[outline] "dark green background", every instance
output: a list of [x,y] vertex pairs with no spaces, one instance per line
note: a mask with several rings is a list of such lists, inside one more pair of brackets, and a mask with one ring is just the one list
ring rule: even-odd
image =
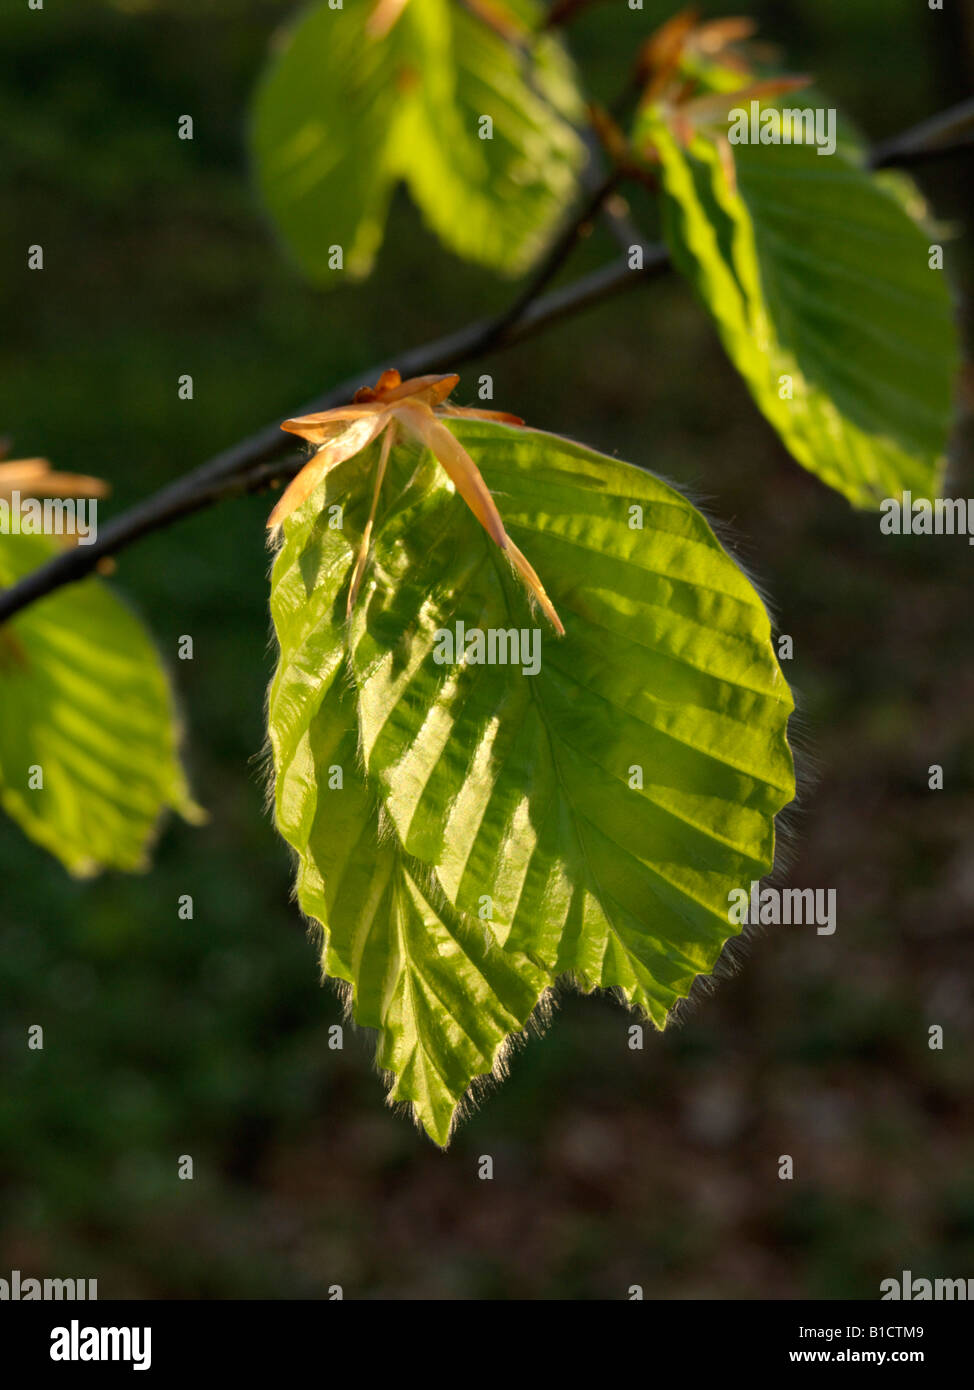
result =
[[[793,635],[802,794],[782,841],[792,883],[838,889],[839,929],[831,939],[800,928],[770,929],[747,949],[743,968],[667,1033],[630,1052],[627,1015],[609,999],[564,996],[545,1040],[533,1039],[445,1156],[384,1105],[368,1038],[347,1030],[345,1051],[328,1050],[328,1027],[342,1018],[290,899],[290,861],[265,812],[262,711],[272,665],[266,606],[265,497],[231,502],[142,542],[122,557],[115,582],[147,618],[170,665],[189,729],[187,755],[196,793],[212,814],[204,830],[168,824],[149,875],[76,884],[7,822],[0,824],[0,1162],[3,1178],[0,1274],[97,1277],[102,1297],[322,1296],[337,1282],[349,1297],[622,1298],[635,1282],[651,1297],[877,1297],[879,1280],[907,1268],[932,1278],[974,1274],[974,1118],[971,1101],[974,892],[974,655],[970,627],[974,552],[959,538],[891,538],[792,463],[755,409],[686,289],[672,278],[614,301],[513,352],[465,368],[458,400],[470,404],[478,371],[494,373],[497,405],[665,474],[700,499],[770,598],[779,630]],[[246,105],[273,32],[291,5],[224,0],[48,0],[42,13],[10,0],[0,21],[0,428],[23,453],[111,479],[118,510],[345,376],[504,303],[512,288],[443,254],[400,196],[376,275],[365,285],[325,295],[302,283],[258,212],[245,161]],[[954,0],[939,14],[917,0],[770,0],[756,9],[793,70],[808,70],[870,137],[881,138],[969,93],[971,10]],[[640,16],[617,0],[594,7],[571,31],[596,92],[608,98],[624,77],[632,44],[671,8],[650,0]],[[921,173],[939,214],[959,219],[972,162],[956,159]],[[970,450],[957,430],[952,489],[974,495]],[[615,252],[601,231],[580,250],[573,271]],[[948,253],[958,287],[970,286],[964,244]],[[44,273],[25,270],[26,245],[44,244]],[[44,1025],[45,1051],[27,1051],[26,1028]],[[194,1156],[195,1181],[176,1180],[178,1155]],[[195,660],[175,660],[179,635],[194,636]],[[194,375],[195,401],[177,400],[177,377]],[[944,765],[945,790],[927,790],[927,766]],[[177,920],[177,897],[194,896],[195,920]],[[794,1156],[795,1181],[776,1178],[781,1153]],[[192,144],[175,138],[182,113],[196,122]],[[477,1159],[494,1156],[494,1182],[477,1180]],[[930,1024],[944,1026],[944,1051],[927,1049]]]

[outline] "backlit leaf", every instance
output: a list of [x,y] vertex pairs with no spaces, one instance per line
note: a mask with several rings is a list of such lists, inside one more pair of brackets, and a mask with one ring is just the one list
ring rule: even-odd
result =
[[[859,507],[874,507],[906,490],[929,498],[940,488],[958,358],[957,335],[944,272],[929,266],[931,235],[922,227],[922,203],[914,189],[911,208],[903,192],[906,182],[874,177],[856,163],[849,145],[822,156],[812,144],[724,145],[724,161],[713,138],[699,133],[686,151],[660,121],[649,127],[661,163],[666,235],[672,254],[715,319],[723,344],[759,406],[796,459]],[[729,181],[727,156],[732,149],[736,188]]]
[[[167,678],[143,623],[98,579],[89,579],[39,600],[0,629],[0,805],[30,837],[60,859],[72,873],[85,877],[105,868],[142,870],[162,812],[171,807],[193,822],[203,815],[191,799],[177,753],[179,733]],[[0,587],[11,584],[52,557],[53,544],[43,536],[7,535],[0,537]]]
[[[495,424],[452,421],[450,427],[476,460],[501,507],[509,532],[537,569],[568,631],[564,640],[539,624],[512,569],[435,468],[421,468],[376,526],[373,566],[352,619],[352,658],[365,763],[406,850],[433,868],[446,895],[463,913],[476,914],[489,902],[494,932],[506,948],[531,955],[557,974],[571,971],[584,987],[616,987],[660,1025],[697,976],[711,971],[729,935],[728,892],[764,875],[773,863],[774,815],[793,796],[793,769],[785,732],[792,699],[771,648],[769,622],[761,600],[692,505],[651,475],[550,435]],[[458,623],[483,632],[527,631],[529,657],[516,665],[440,665],[444,638]],[[533,632],[540,642],[540,664],[534,675],[523,672],[531,663]]]

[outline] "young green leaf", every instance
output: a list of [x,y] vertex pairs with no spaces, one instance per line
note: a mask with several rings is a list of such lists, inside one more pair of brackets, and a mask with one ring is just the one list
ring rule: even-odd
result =
[[[524,23],[518,45],[506,40],[477,15],[447,0],[409,0],[384,33],[370,21],[383,18],[375,0],[349,0],[337,10],[323,1],[302,18],[275,59],[257,94],[253,138],[257,174],[268,208],[305,271],[324,286],[340,282],[336,249],[341,250],[341,268],[354,278],[368,274],[382,240],[391,193],[403,179],[431,228],[455,253],[511,275],[525,270],[541,253],[572,196],[584,151],[573,125],[582,110],[569,62],[557,38],[533,35]],[[532,0],[520,0],[512,7],[520,17],[538,17]]]
[[906,490],[933,497],[940,486],[958,358],[957,334],[944,273],[930,264],[930,236],[921,224],[918,194],[909,210],[901,187],[867,173],[845,147],[822,156],[812,144],[731,145],[698,132],[686,149],[661,120],[648,120],[641,129],[660,159],[666,237],[673,256],[714,318],[725,348],[761,409],[796,459],[859,507],[874,507]]
[[[178,733],[168,681],[145,627],[101,581],[92,578],[41,600],[0,628],[0,805],[31,838],[57,857],[74,874],[85,877],[106,868],[142,870],[160,815],[170,807],[192,822],[203,816],[190,796],[177,753]],[[45,536],[7,535],[0,537],[0,587],[10,585],[52,557],[55,548]]]
[[772,651],[768,617],[754,589],[689,502],[652,476],[551,435],[487,422],[450,420],[447,425],[475,460],[502,507],[508,532],[530,552],[568,632],[562,640],[531,610],[525,588],[428,456],[421,467],[392,451],[402,490],[376,521],[372,564],[352,617],[351,642],[361,741],[367,767],[406,852],[430,866],[451,903],[462,913],[488,916],[497,940],[557,973],[571,972],[584,987],[617,987],[659,1025],[698,975],[709,973],[734,927],[728,922],[728,892],[768,872],[773,860],[774,815],[794,795],[793,768],[785,731],[792,700]]
[[377,1062],[391,1077],[389,1101],[407,1103],[435,1143],[446,1145],[456,1116],[475,1079],[502,1070],[511,1035],[520,1033],[550,984],[546,973],[521,954],[500,949],[486,923],[464,917],[447,904],[430,870],[406,856],[392,826],[384,822],[374,792],[361,771],[354,695],[344,659],[344,595],[354,567],[355,551],[343,529],[329,527],[329,506],[345,503],[343,522],[364,524],[363,457],[336,468],[314,500],[284,522],[285,539],[272,574],[272,611],[281,654],[269,701],[269,733],[274,756],[277,827],[298,854],[297,895],[302,911],[321,927],[323,974],[348,984],[350,1010],[355,1022],[378,1030]]
[[[417,438],[389,436],[402,401],[443,400],[452,377],[401,383],[389,372],[353,406],[287,424],[322,441],[294,493],[273,511],[284,538],[273,570],[271,608],[281,655],[268,700],[277,825],[298,854],[297,895],[303,911],[322,927],[324,974],[349,983],[352,1017],[379,1031],[378,1061],[393,1077],[391,1100],[408,1101],[433,1139],[444,1144],[473,1079],[494,1071],[557,974],[571,975],[585,988],[614,987],[660,1026],[697,977],[710,972],[731,934],[730,893],[767,872],[774,859],[774,816],[795,790],[786,727],[792,700],[772,651],[768,619],[758,595],[691,505],[654,477],[556,437],[430,406],[502,504],[507,538],[529,546],[563,615],[566,636],[534,612],[535,594],[441,463]],[[349,458],[339,436],[378,415],[386,427]],[[477,634],[493,664],[472,660]]]

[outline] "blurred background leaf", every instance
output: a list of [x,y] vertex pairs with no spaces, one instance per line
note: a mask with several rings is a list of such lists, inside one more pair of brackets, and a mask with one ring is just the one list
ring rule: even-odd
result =
[[[378,0],[346,0],[341,9],[321,0],[287,35],[256,95],[253,136],[256,171],[269,210],[308,276],[326,287],[368,275],[384,236],[390,198],[397,183],[404,180],[430,228],[456,254],[510,275],[524,271],[542,252],[572,200],[584,151],[571,122],[581,119],[583,107],[561,40],[550,36],[532,37],[526,27],[519,43],[509,43],[480,18],[452,0],[408,0],[390,31],[378,36],[370,30]],[[527,0],[519,1],[535,17],[541,12]]]

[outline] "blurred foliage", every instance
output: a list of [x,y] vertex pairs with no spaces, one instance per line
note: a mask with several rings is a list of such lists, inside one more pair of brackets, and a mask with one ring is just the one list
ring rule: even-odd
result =
[[[889,538],[791,462],[755,409],[687,289],[672,278],[465,372],[458,399],[469,404],[478,370],[494,372],[496,404],[652,468],[700,496],[772,597],[780,628],[793,636],[805,792],[795,820],[790,881],[837,888],[840,926],[832,939],[781,927],[755,941],[745,969],[665,1035],[628,1051],[628,1017],[610,1001],[565,1000],[543,1046],[533,1041],[512,1061],[512,1077],[444,1155],[377,1104],[368,1043],[347,1033],[344,1052],[327,1048],[341,1005],[315,978],[314,955],[289,896],[290,864],[264,813],[263,700],[269,678],[265,497],[231,502],[143,542],[120,559],[118,580],[149,622],[176,679],[190,731],[190,779],[213,818],[201,831],[171,823],[149,876],[75,884],[6,822],[0,828],[0,1165],[4,1178],[0,1270],[98,1277],[102,1296],[322,1296],[337,1281],[349,1297],[620,1297],[633,1281],[654,1297],[877,1296],[879,1279],[903,1269],[952,1277],[969,1273],[974,1249],[974,1118],[971,1113],[974,754],[969,548],[959,538]],[[17,450],[112,479],[119,508],[342,377],[498,305],[497,281],[440,253],[403,196],[396,199],[384,254],[369,285],[318,295],[278,255],[244,168],[245,109],[274,28],[293,6],[244,0],[76,0],[38,13],[8,6],[0,23],[3,310],[0,423]],[[905,0],[769,0],[753,10],[794,69],[810,69],[870,138],[882,137],[969,93],[971,59],[960,6],[940,15]],[[633,43],[671,9],[648,1],[644,12],[597,4],[572,26],[572,42],[603,98],[616,92]],[[972,164],[958,160],[928,168],[920,179],[940,217],[959,217]],[[969,440],[960,432],[950,473],[957,493],[974,495]],[[579,269],[614,249],[599,230],[580,253]],[[25,271],[27,244],[45,244],[43,275]],[[795,1182],[777,1181],[778,1154],[794,1154]],[[945,1051],[927,1050],[926,1027],[944,1024]],[[195,660],[174,660],[180,634],[194,635]],[[480,1153],[495,1156],[494,1182],[476,1180]],[[945,791],[926,790],[931,762],[944,764]],[[27,1051],[26,1028],[44,1025],[45,1051]],[[194,374],[195,401],[177,400],[176,379]],[[175,1180],[182,1153],[196,1159],[194,1182]],[[195,119],[193,143],[175,139],[181,113]],[[177,897],[194,895],[195,920],[178,920]]]
[[[455,0],[412,0],[381,38],[370,33],[377,0],[344,0],[341,12],[322,0],[288,33],[261,80],[253,112],[253,157],[266,204],[288,245],[310,278],[325,288],[367,276],[381,247],[391,195],[400,180],[407,186],[428,227],[455,253],[506,275],[522,273],[544,253],[576,192],[586,149],[574,127],[585,118],[572,67],[557,36],[541,35],[530,50],[514,46]],[[542,14],[532,0],[507,1],[527,37]],[[490,139],[481,138],[479,128],[483,112],[493,112]],[[343,274],[336,273],[331,252],[343,250]]]

